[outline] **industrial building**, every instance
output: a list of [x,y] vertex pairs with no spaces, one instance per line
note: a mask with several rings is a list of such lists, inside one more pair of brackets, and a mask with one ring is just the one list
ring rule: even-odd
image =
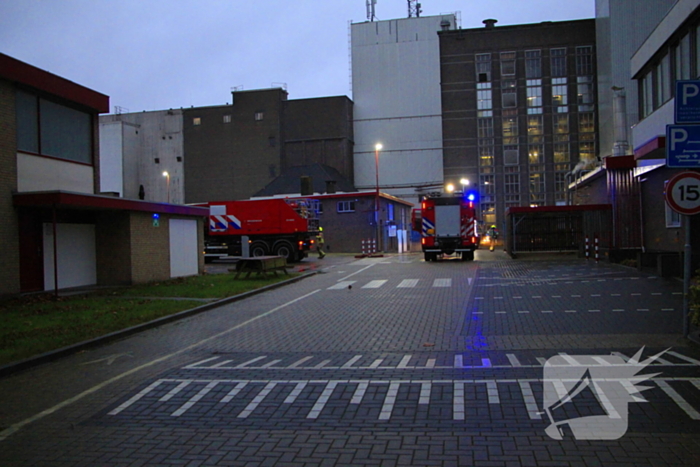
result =
[[288,92],[280,87],[249,91],[233,90],[230,103],[224,105],[100,116],[101,152],[105,167],[101,174],[105,190],[116,192],[125,198],[177,203],[198,203],[216,199],[221,200],[247,199],[290,167],[318,163],[332,167],[349,180],[353,180],[353,102],[345,96],[292,100],[287,100]]
[[505,230],[505,212],[509,207],[559,205],[567,204],[567,188],[573,172],[597,165],[598,153],[596,91],[596,40],[594,19],[548,22],[499,27],[496,20],[486,20],[484,28],[448,30],[439,31],[444,181],[458,186],[461,179],[466,178],[479,188],[481,218],[486,225],[494,224]]
[[[437,16],[414,17],[384,21],[369,21],[351,24],[352,87],[354,106],[354,183],[360,189],[374,189],[376,185],[395,196],[417,203],[421,193],[440,189],[443,185],[443,143],[440,73],[440,50],[437,32],[444,29],[457,29],[457,17],[453,14]],[[377,150],[377,144],[381,144],[381,149]]]

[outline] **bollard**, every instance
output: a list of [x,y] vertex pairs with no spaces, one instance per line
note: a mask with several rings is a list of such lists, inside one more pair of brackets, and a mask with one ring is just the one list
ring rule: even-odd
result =
[[588,260],[589,260],[590,254],[590,247],[589,242],[590,244],[589,238],[587,235],[585,238],[585,259]]
[[599,260],[599,240],[597,234],[594,238],[595,257],[596,264]]

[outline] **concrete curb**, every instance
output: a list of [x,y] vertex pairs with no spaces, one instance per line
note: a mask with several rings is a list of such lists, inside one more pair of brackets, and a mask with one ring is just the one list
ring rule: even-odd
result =
[[296,282],[317,274],[322,271],[311,271],[296,277],[237,295],[229,297],[194,308],[166,316],[92,339],[51,351],[16,362],[11,363],[0,367],[0,377],[4,377],[75,353],[127,337],[134,334],[198,314],[228,304]]

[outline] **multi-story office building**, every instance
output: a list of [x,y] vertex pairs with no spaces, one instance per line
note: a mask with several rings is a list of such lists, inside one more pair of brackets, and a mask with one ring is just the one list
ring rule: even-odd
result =
[[568,179],[578,169],[596,164],[598,154],[596,106],[596,40],[594,19],[497,27],[494,20],[485,20],[486,28],[439,31],[442,96],[443,159],[445,182],[458,186],[461,179],[466,178],[479,187],[482,219],[487,224],[503,225],[505,210],[510,207],[566,204]]

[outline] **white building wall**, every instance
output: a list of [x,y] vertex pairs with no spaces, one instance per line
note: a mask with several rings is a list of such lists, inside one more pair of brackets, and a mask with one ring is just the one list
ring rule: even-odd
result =
[[99,154],[100,152],[100,184],[102,192],[115,192],[122,196],[124,191],[123,186],[124,182],[122,160],[123,149],[122,132],[122,122],[118,121],[100,123]]
[[352,81],[354,107],[355,167],[355,184],[359,189],[374,188],[376,183],[375,158],[375,145],[380,142],[383,146],[379,156],[379,183],[382,190],[413,202],[418,201],[414,188],[389,188],[393,186],[434,184],[442,185],[443,180],[440,69],[439,40],[437,35],[443,21],[448,21],[452,29],[456,26],[454,14],[430,17],[401,19],[353,24],[351,28]]
[[[182,110],[174,110],[121,114],[100,117],[100,140],[105,136],[109,142],[105,147],[105,152],[100,154],[101,160],[119,171],[115,158],[121,158],[122,197],[130,199],[138,199],[140,186],[144,187],[146,201],[165,202],[180,204],[184,202],[184,146]],[[101,173],[101,181],[104,188],[105,182],[115,183],[119,176]],[[170,174],[169,193],[167,178],[163,176],[163,172]],[[112,127],[118,123],[122,126],[120,133]]]
[[[630,58],[645,40],[677,0],[596,0],[596,30],[598,87],[600,156],[607,156],[613,154],[614,137],[613,92],[612,87],[624,88],[626,96],[627,122],[631,128],[639,121],[637,84],[632,78],[630,70]],[[632,141],[632,132],[628,133],[630,150],[640,144]]]

